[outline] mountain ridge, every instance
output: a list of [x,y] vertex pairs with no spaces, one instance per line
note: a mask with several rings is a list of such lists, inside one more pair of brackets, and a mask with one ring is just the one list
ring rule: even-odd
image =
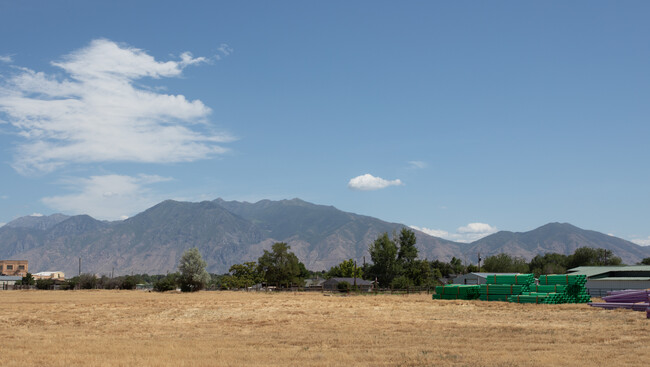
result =
[[[99,221],[87,215],[67,216],[61,214],[23,219],[19,218],[0,228],[0,258],[21,258],[29,260],[32,271],[61,270],[69,274],[77,274],[79,258],[82,258],[82,271],[109,275],[114,269],[116,274],[135,273],[163,273],[176,271],[177,261],[183,251],[191,247],[198,247],[207,262],[209,272],[225,273],[231,265],[247,261],[254,261],[275,242],[287,242],[291,249],[308,268],[314,270],[326,270],[346,259],[353,258],[360,264],[365,260],[369,262],[368,246],[382,233],[396,233],[407,225],[387,222],[372,217],[342,211],[334,207],[310,203],[297,198],[289,200],[261,200],[255,203],[228,201],[218,198],[212,201],[192,202],[165,200],[126,220],[113,222]],[[609,248],[626,263],[634,263],[650,255],[650,250],[624,240],[594,231],[584,230],[567,223],[549,223],[528,232],[501,231],[470,243],[459,243],[431,236],[415,230],[420,258],[437,259],[449,261],[453,256],[472,263],[479,251],[484,257],[503,252],[528,259],[537,254],[547,252],[571,253],[578,247],[585,246]]]

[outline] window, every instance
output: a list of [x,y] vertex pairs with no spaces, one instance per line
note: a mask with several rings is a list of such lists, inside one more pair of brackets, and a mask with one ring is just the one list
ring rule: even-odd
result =
[[19,265],[18,269],[21,270],[25,270],[25,266],[23,265]]
[[7,270],[13,270],[13,265],[8,265],[6,266]]

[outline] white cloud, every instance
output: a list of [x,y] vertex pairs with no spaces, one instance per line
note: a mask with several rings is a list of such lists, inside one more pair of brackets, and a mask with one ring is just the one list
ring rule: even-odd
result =
[[10,55],[0,55],[0,62],[8,63],[12,63],[13,61],[13,57]]
[[165,199],[163,196],[155,193],[149,187],[150,185],[172,179],[153,175],[126,176],[122,175],[105,175],[103,176],[93,176],[89,178],[75,179],[70,179],[64,182],[74,193],[67,195],[48,197],[43,198],[42,202],[52,208],[70,214],[87,214],[97,219],[116,220],[123,219],[150,207]]
[[3,222],[1,224],[0,222],[0,227],[2,227],[7,224]]
[[399,186],[404,184],[399,179],[393,180],[386,180],[382,178],[373,176],[370,174],[363,174],[365,175],[358,176],[351,179],[348,184],[348,187],[352,189],[366,191],[381,189],[391,186]]
[[650,236],[646,237],[648,238],[640,238],[629,240],[632,242],[641,246],[650,246]]
[[497,229],[485,223],[469,223],[468,225],[460,227],[456,230],[460,233],[469,234],[474,234],[493,233],[497,231]]
[[411,228],[433,236],[457,242],[468,243],[478,240],[491,234],[497,232],[497,228],[484,223],[470,223],[465,226],[462,226],[457,229],[455,233],[451,233],[447,231],[438,229],[432,229],[424,227],[410,226]]
[[218,49],[219,53],[223,55],[224,56],[228,56],[234,52],[233,48],[228,45],[229,44],[222,43],[219,47]]
[[44,216],[43,214],[39,213],[34,213],[29,216],[34,217],[40,217]]
[[419,231],[429,235],[432,236],[442,238],[449,238],[450,235],[449,232],[442,230],[432,229],[423,227],[411,226],[410,227],[412,228]]
[[48,172],[70,163],[113,162],[136,162],[159,163],[193,161],[207,158],[227,151],[221,144],[234,140],[226,134],[212,132],[206,118],[212,111],[199,100],[188,100],[182,95],[160,94],[159,89],[140,87],[134,83],[143,78],[179,77],[186,66],[204,63],[207,59],[182,53],[179,61],[158,61],[144,51],[104,39],[93,41],[86,47],[73,52],[52,64],[65,72],[70,78],[63,78],[23,68],[0,85],[0,112],[25,140],[19,144],[13,166],[19,173]]
[[422,161],[409,161],[408,164],[409,164],[408,168],[413,169],[422,169],[427,167],[427,163]]

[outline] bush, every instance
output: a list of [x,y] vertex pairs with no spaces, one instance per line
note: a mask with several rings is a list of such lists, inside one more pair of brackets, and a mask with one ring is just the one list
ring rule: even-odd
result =
[[78,285],[80,289],[95,289],[98,281],[97,277],[93,274],[83,273],[85,274],[81,274],[78,278]]
[[156,291],[161,292],[175,290],[177,286],[177,274],[173,273],[175,274],[169,274],[155,282],[153,288]]
[[120,289],[131,290],[135,289],[137,284],[137,279],[133,276],[126,276],[121,279],[120,288]]
[[391,287],[395,289],[406,289],[414,286],[411,280],[407,277],[402,275],[395,278],[391,283]]
[[50,289],[51,289],[54,283],[55,282],[51,279],[39,279],[36,281],[36,285],[37,289],[45,290]]
[[342,281],[337,284],[337,289],[341,292],[348,292],[351,288],[351,284],[345,281]]

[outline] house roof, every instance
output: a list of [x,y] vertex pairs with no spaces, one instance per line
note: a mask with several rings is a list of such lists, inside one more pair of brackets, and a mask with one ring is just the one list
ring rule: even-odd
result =
[[584,266],[568,269],[567,273],[578,275],[585,275],[589,278],[600,275],[612,272],[648,272],[648,276],[650,277],[650,265],[635,265],[633,266]]
[[602,278],[590,279],[590,281],[650,281],[650,277],[604,277]]
[[[329,281],[334,281],[337,283],[342,282],[346,282],[352,285],[355,283],[355,278],[354,278],[333,277],[328,280]],[[356,284],[359,285],[371,285],[374,283],[371,281],[364,280],[360,278],[356,278]]]
[[22,280],[23,277],[19,276],[0,276],[0,281],[15,281]]

